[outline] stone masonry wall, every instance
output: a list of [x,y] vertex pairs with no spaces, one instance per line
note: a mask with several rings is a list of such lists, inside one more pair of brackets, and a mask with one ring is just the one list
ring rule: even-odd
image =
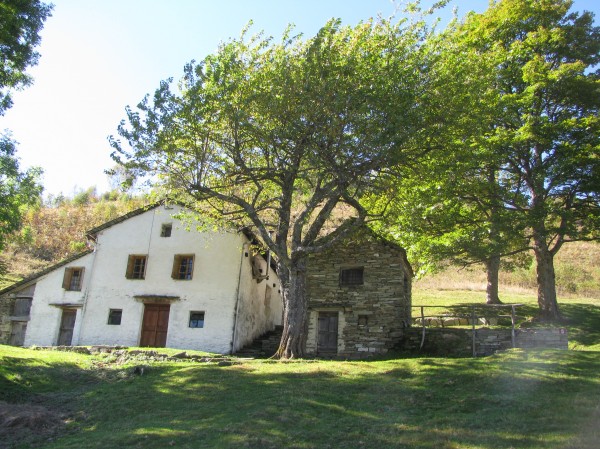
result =
[[[337,311],[339,317],[338,340],[338,356],[357,358],[384,353],[396,346],[403,336],[403,331],[410,321],[411,291],[411,271],[402,248],[380,240],[368,231],[363,229],[352,239],[347,239],[326,252],[312,256],[309,262],[307,275],[309,315],[309,328],[307,346],[307,353],[317,353],[318,329],[318,312],[323,311]],[[363,266],[363,284],[355,286],[340,286],[340,270],[344,268],[355,268]]]
[[[422,336],[422,328],[414,327],[405,331],[405,337],[399,348],[403,350],[414,351],[421,351],[428,354],[447,356],[469,356],[473,354],[472,345],[472,330],[456,328],[452,329],[446,328],[426,328],[425,340],[422,351],[420,347]],[[546,328],[536,328],[534,329],[516,329],[515,334],[516,348],[537,348],[568,349],[568,338],[566,329]],[[475,347],[477,356],[491,355],[499,350],[504,350],[512,348],[512,338],[510,329],[497,329],[481,328],[475,330]]]
[[11,335],[12,323],[10,319],[11,314],[15,300],[15,298],[7,296],[0,298],[0,344],[8,344]]

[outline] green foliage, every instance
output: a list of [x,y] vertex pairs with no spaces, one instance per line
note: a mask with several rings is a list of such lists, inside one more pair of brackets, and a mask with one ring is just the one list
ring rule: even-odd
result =
[[[368,214],[360,201],[364,194],[378,187],[377,176],[401,157],[409,157],[424,126],[414,105],[426,79],[418,74],[423,54],[419,50],[423,29],[401,23],[396,25],[387,22],[363,23],[351,29],[334,20],[324,26],[315,37],[304,40],[288,31],[279,43],[259,35],[248,38],[245,31],[240,40],[231,40],[198,64],[190,62],[177,89],[168,81],[161,83],[152,100],[148,96],[134,109],[128,109],[127,121],[121,124],[118,131],[124,142],[112,137],[113,158],[131,174],[145,176],[185,202],[201,202],[206,215],[255,227],[262,238],[285,265],[302,254],[317,251],[324,242],[323,233],[363,222]],[[352,218],[335,222],[332,212],[344,207],[350,210]],[[277,228],[273,239],[268,231]]]
[[6,236],[19,228],[24,207],[38,204],[42,190],[40,178],[42,172],[40,168],[31,168],[23,172],[19,168],[19,161],[16,155],[16,143],[7,135],[0,135],[0,250],[4,247]]
[[491,6],[483,15],[469,15],[462,27],[468,44],[493,63],[494,70],[490,71],[490,84],[499,94],[487,139],[502,161],[500,181],[504,194],[500,195],[501,204],[509,213],[513,223],[522,223],[532,244],[536,258],[540,312],[548,318],[558,318],[553,258],[565,242],[600,238],[600,207],[597,174],[600,169],[600,119],[598,115],[600,104],[600,72],[594,70],[600,59],[600,28],[593,25],[593,15],[589,13],[569,13],[572,2],[564,0],[505,0]]
[[[598,181],[600,166],[600,80],[597,65],[600,61],[600,29],[594,25],[591,13],[569,13],[572,2],[565,0],[504,0],[494,3],[482,14],[471,13],[464,20],[454,22],[440,36],[434,50],[444,62],[434,65],[435,74],[449,89],[429,92],[425,95],[446,95],[449,118],[440,125],[439,137],[446,141],[435,149],[422,162],[391,188],[400,201],[390,208],[398,227],[391,231],[429,268],[449,258],[461,263],[490,260],[492,256],[514,255],[531,247],[536,255],[540,312],[548,318],[558,318],[553,259],[565,242],[600,238],[600,191]],[[515,266],[527,263],[527,257],[509,260]]]
[[24,71],[29,67],[37,64],[39,54],[34,50],[41,40],[39,34],[44,22],[50,15],[53,5],[43,3],[38,0],[3,0],[0,4],[0,117],[12,105],[11,90],[20,89],[27,86],[31,83],[31,78]]

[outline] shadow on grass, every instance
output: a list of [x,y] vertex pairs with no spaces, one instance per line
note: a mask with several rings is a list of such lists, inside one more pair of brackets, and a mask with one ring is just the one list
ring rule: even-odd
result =
[[561,303],[560,308],[561,312],[566,319],[569,330],[569,340],[575,348],[583,346],[589,346],[587,347],[598,346],[600,349],[600,307],[591,304],[571,303]]
[[0,400],[13,403],[29,401],[38,394],[60,391],[91,382],[95,379],[94,372],[83,370],[75,363],[59,362],[48,363],[32,358],[23,358],[1,357],[0,362]]
[[597,374],[600,369],[599,353],[554,351],[536,352],[512,351],[506,354],[484,359],[417,359],[370,362],[334,362],[271,364],[256,362],[228,367],[185,365],[153,365],[146,374],[120,382],[105,383],[81,396],[77,402],[90,418],[80,424],[81,431],[43,447],[77,448],[81,447],[208,448],[455,448],[592,448],[589,432],[597,432],[592,425],[600,398]]

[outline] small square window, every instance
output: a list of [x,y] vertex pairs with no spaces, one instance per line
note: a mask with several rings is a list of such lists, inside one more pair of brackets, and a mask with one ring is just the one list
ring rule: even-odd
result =
[[340,269],[340,286],[351,286],[362,285],[363,283],[364,267],[357,267],[355,268]]
[[192,278],[194,266],[194,255],[175,255],[174,260],[172,274],[172,279],[183,280],[191,280]]
[[70,291],[81,291],[83,278],[84,268],[76,267],[70,267],[65,269],[63,280],[63,289]]
[[145,279],[145,274],[147,263],[147,255],[129,255],[127,269],[126,274],[126,278],[131,279],[137,279],[141,280]]
[[110,325],[120,325],[121,323],[122,313],[122,309],[111,309],[109,310],[108,323]]
[[161,237],[170,237],[172,232],[172,224],[168,223],[169,224],[163,224],[161,228]]
[[203,328],[204,326],[204,317],[205,313],[203,312],[190,312],[189,327],[192,328]]
[[361,326],[367,326],[368,324],[368,315],[359,315],[358,318],[358,325]]

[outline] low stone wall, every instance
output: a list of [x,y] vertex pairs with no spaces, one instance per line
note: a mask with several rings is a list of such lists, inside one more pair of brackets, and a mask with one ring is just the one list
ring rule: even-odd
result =
[[[414,351],[420,351],[428,354],[444,356],[468,356],[473,355],[473,333],[472,329],[448,328],[426,328],[424,344],[422,349],[420,349],[422,338],[422,328],[413,327],[405,330],[405,336],[399,348],[403,350]],[[568,349],[568,338],[566,329],[548,328],[538,328],[534,329],[515,329],[515,348],[535,348]],[[497,329],[481,328],[475,330],[475,355],[480,356],[491,355],[497,351],[513,348],[511,329]]]

